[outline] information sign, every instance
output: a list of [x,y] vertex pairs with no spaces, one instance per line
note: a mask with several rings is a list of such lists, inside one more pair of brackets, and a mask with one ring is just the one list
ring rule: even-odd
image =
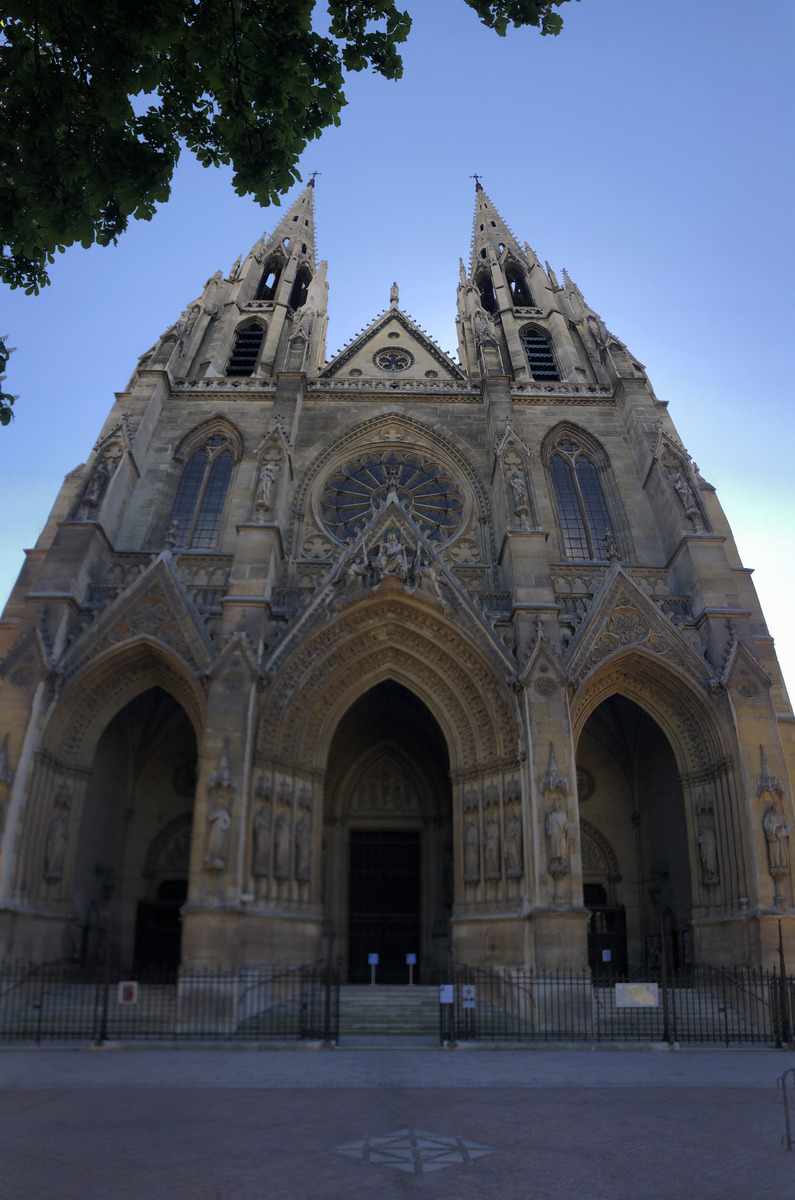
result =
[[411,953],[407,954],[405,960],[407,965],[416,965],[417,959],[416,953]]
[[439,991],[439,1000],[440,1004],[454,1004],[454,986],[451,984],[441,984]]
[[475,985],[470,984],[462,986],[462,993],[463,1009],[474,1009],[476,1006],[476,989]]
[[138,999],[138,985],[137,981],[122,981],[118,983],[117,1000],[118,1004],[136,1004]]
[[368,965],[379,965],[379,957],[378,953],[369,953],[368,956]]
[[615,983],[616,1007],[650,1007],[655,1008],[659,1006],[658,985],[654,983]]

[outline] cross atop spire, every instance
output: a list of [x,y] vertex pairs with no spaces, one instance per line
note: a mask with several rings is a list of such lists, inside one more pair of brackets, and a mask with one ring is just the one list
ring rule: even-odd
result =
[[482,186],[480,183],[480,176],[477,174],[473,174],[469,177],[475,180],[476,187],[476,191],[483,191]]

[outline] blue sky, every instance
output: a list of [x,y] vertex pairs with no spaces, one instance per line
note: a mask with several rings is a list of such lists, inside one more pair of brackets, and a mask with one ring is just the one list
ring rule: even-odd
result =
[[[351,77],[341,124],[308,147],[301,164],[304,176],[317,169],[316,206],[319,254],[329,260],[330,355],[386,306],[393,278],[400,284],[401,305],[448,350],[455,350],[454,322],[458,256],[469,259],[474,171],[515,233],[559,272],[564,265],[608,325],[645,364],[688,449],[717,491],[733,526],[744,563],[751,568],[790,688],[795,692],[795,625],[788,610],[795,581],[793,390],[793,106],[790,83],[795,42],[795,10],[787,0],[704,0],[680,7],[633,0],[584,0],[564,6],[565,29],[557,40],[526,30],[498,39],[461,0],[404,0],[416,23],[404,50],[405,78],[394,84],[368,74]],[[172,198],[150,223],[136,223],[114,248],[70,249],[52,268],[53,285],[38,297],[0,293],[0,329],[15,347],[6,388],[20,395],[14,425],[0,432],[0,475],[5,518],[0,536],[0,601],[21,567],[23,547],[33,546],[65,474],[89,455],[114,393],[124,389],[136,361],[220,266],[226,271],[280,215],[234,195],[227,170],[203,170],[186,154],[175,177]]]

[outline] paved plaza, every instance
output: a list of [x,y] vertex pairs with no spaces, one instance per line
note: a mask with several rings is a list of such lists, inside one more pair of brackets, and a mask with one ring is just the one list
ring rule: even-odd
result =
[[0,1191],[1,1200],[351,1200],[415,1197],[433,1200],[782,1200],[795,1195],[795,1156],[782,1149],[783,1109],[775,1078],[795,1063],[795,1054],[770,1050],[449,1050],[386,1046],[374,1049],[5,1049],[0,1052]]

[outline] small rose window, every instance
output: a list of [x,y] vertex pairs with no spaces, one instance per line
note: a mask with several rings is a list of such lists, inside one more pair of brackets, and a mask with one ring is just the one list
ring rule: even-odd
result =
[[375,353],[374,360],[376,366],[385,371],[400,371],[404,370],[410,366],[413,360],[411,355],[406,351],[395,348],[391,348]]

